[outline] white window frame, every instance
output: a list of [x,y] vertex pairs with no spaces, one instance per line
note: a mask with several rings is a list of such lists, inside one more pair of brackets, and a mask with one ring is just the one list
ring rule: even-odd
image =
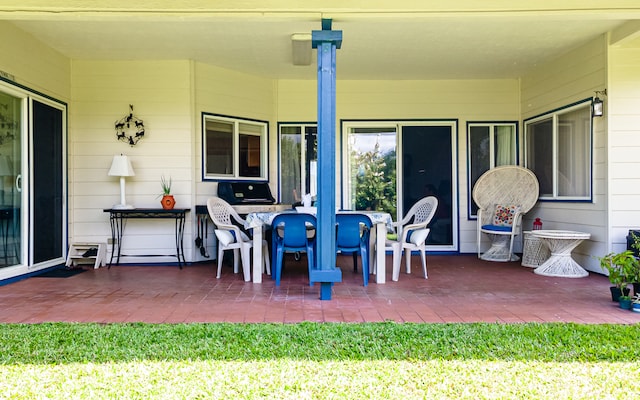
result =
[[[301,165],[300,170],[300,191],[299,196],[309,193],[314,197],[317,193],[316,183],[317,175],[317,170],[313,170],[313,164],[310,171],[307,171],[306,164],[307,166],[307,147],[306,132],[308,128],[316,128],[316,136],[317,134],[317,123],[304,123],[278,122],[278,178],[279,198],[283,200],[282,187],[283,182],[281,166],[282,158],[282,150],[281,146],[282,140],[282,132],[283,128],[290,127],[300,128],[300,144],[301,148],[300,161]],[[306,180],[308,174],[310,174],[310,187],[307,187]]]
[[[528,144],[529,127],[533,124],[546,120],[551,120],[552,124],[552,193],[549,195],[540,195],[539,200],[556,201],[592,201],[593,191],[593,133],[591,111],[591,99],[586,99],[569,105],[529,119],[524,121],[524,138],[523,142],[524,166],[528,168],[530,164]],[[559,141],[560,131],[559,127],[560,123],[559,120],[561,116],[579,109],[586,109],[589,113],[588,123],[583,128],[588,134],[588,141],[586,158],[588,169],[587,171],[581,171],[588,181],[585,181],[587,192],[584,196],[564,196],[559,194]],[[572,132],[568,140],[574,141],[576,135],[584,133],[585,132]],[[566,178],[572,180],[573,176]]]
[[473,202],[472,193],[474,183],[472,180],[472,159],[471,154],[473,150],[471,143],[471,129],[474,127],[486,127],[488,131],[489,141],[489,170],[497,167],[495,135],[494,136],[495,128],[504,126],[513,127],[513,147],[511,150],[512,154],[513,166],[518,164],[518,121],[469,121],[467,124],[467,158],[468,162],[467,175],[467,181],[468,189],[467,193],[468,217],[471,220],[475,220],[477,216],[472,207]]
[[[203,181],[220,180],[237,180],[266,181],[268,178],[268,121],[259,120],[215,114],[203,112],[201,121],[202,127],[202,177]],[[230,173],[222,174],[208,173],[207,162],[208,158],[207,149],[207,133],[206,129],[207,121],[212,121],[226,123],[232,125],[232,156],[233,160]],[[255,136],[260,136],[260,157],[259,176],[244,176],[240,175],[240,124],[257,126],[260,132]],[[248,135],[245,132],[241,134]]]
[[[342,202],[340,206],[347,209],[351,209],[352,205],[352,200],[351,196],[352,192],[351,169],[348,152],[350,148],[349,141],[350,134],[356,129],[368,128],[381,129],[391,129],[395,130],[396,140],[396,176],[402,176],[402,164],[398,156],[401,150],[400,138],[402,120],[389,120],[355,121],[347,120],[342,121],[341,144],[341,165],[342,171],[341,194]],[[396,201],[399,206],[397,208],[397,214],[401,216],[403,211],[401,205],[403,200],[401,192],[396,183]],[[397,215],[393,217],[397,218]]]

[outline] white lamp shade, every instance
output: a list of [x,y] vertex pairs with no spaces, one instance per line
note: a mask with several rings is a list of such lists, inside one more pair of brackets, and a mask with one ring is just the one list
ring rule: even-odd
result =
[[126,155],[116,155],[113,159],[111,167],[108,173],[109,176],[118,176],[122,177],[129,176],[135,176],[135,173],[133,169],[130,161]]
[[129,160],[126,155],[116,155],[113,159],[112,165],[108,173],[109,176],[120,176],[120,203],[113,206],[114,209],[130,209],[134,208],[133,206],[126,204],[125,197],[125,177],[136,175]]

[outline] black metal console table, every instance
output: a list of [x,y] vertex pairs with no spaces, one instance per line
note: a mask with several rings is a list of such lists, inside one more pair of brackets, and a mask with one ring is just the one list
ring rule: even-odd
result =
[[121,253],[122,239],[125,223],[127,219],[171,219],[175,220],[175,230],[176,254],[155,255],[134,255],[139,257],[156,256],[176,256],[181,270],[186,261],[184,256],[183,243],[183,238],[186,214],[191,209],[179,208],[170,209],[154,208],[136,208],[134,209],[105,209],[102,211],[110,213],[110,221],[112,237],[112,250],[109,267],[113,264],[114,256],[116,257],[116,265],[119,264],[121,256],[129,256]]

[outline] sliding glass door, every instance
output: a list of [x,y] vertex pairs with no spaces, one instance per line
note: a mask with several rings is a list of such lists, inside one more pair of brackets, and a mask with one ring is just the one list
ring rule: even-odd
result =
[[455,121],[425,121],[343,121],[342,131],[343,135],[342,207],[357,210],[375,210],[389,212],[396,220],[400,220],[417,201],[426,196],[436,196],[439,201],[437,212],[430,225],[431,231],[427,243],[429,250],[446,251],[458,251],[458,229],[456,169],[456,139],[457,125]]
[[63,256],[66,236],[64,213],[66,203],[63,189],[64,183],[63,137],[61,133],[64,126],[64,115],[62,110],[54,104],[32,100],[32,133],[33,143],[32,150],[34,162],[31,166],[33,210],[33,263],[36,264],[58,259]]
[[65,159],[66,105],[54,100],[13,85],[0,81],[0,280],[24,274],[30,271],[60,264],[65,261],[67,235],[66,220],[67,211],[66,196],[66,164]]
[[24,125],[26,100],[9,91],[0,91],[0,268],[5,268],[16,265],[24,264],[22,225],[21,221],[23,200],[21,187],[22,175],[22,133]]
[[431,231],[427,240],[427,245],[434,250],[457,250],[457,213],[457,187],[455,177],[455,147],[454,124],[450,123],[435,123],[415,125],[406,125],[402,127],[402,175],[401,173],[403,208],[405,212],[420,199],[426,196],[435,196],[438,200],[438,208],[430,224]]

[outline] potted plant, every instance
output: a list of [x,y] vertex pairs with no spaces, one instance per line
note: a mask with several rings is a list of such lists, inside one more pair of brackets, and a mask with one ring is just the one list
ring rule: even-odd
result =
[[612,301],[630,300],[628,284],[634,279],[637,279],[640,268],[640,263],[629,249],[620,253],[609,253],[603,257],[599,258],[601,267],[609,272],[609,281],[615,286],[611,286]]
[[627,310],[631,309],[631,306],[632,302],[631,297],[627,295],[622,295],[624,296],[620,296],[619,301],[619,305],[621,309],[625,309]]
[[162,192],[160,196],[162,196],[161,203],[163,209],[173,209],[175,205],[175,200],[171,192],[171,187],[172,183],[171,176],[168,180],[162,174],[161,181]]
[[[630,282],[632,283],[634,291],[634,295],[640,294],[640,263],[638,263],[634,272],[630,278]],[[631,241],[632,241],[631,246],[632,250],[631,250],[636,258],[640,252],[640,237],[634,233],[637,231],[630,231]]]

